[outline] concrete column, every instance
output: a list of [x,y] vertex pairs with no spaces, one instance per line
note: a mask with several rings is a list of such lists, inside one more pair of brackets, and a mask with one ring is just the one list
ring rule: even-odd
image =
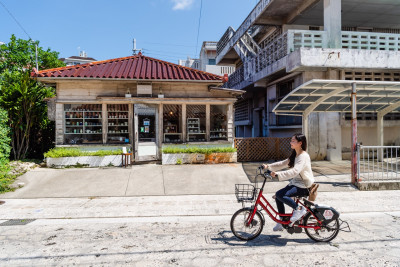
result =
[[341,26],[342,28],[341,19],[341,0],[324,0],[324,29],[327,33],[328,39],[328,48],[341,48]]
[[325,117],[327,124],[327,160],[332,161],[338,161],[342,160],[342,150],[341,133],[340,118],[340,114],[338,113],[330,112],[326,112]]

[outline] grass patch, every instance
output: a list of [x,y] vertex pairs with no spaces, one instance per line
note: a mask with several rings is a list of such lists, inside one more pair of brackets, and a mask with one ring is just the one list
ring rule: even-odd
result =
[[17,177],[17,175],[15,175],[9,174],[12,168],[7,164],[0,166],[0,193],[4,193],[6,192],[13,191],[13,188],[9,186],[14,182]]
[[104,156],[115,155],[119,155],[123,154],[121,149],[113,150],[108,150],[88,151],[84,151],[80,149],[76,148],[68,148],[58,147],[52,149],[45,153],[44,152],[44,157],[49,158],[71,157],[88,156]]
[[21,176],[22,175],[32,168],[36,167],[38,165],[34,164],[28,165],[22,163],[24,162],[35,163],[35,162],[27,160],[23,160],[25,161],[19,161],[3,162],[0,166],[0,194],[3,193],[13,191],[18,187],[14,186],[11,186],[15,181],[17,177]]
[[166,147],[161,151],[165,154],[174,154],[187,153],[191,153],[206,154],[206,155],[214,153],[232,153],[237,151],[237,149],[236,148],[226,147],[215,147],[209,148],[189,147],[185,148],[173,147]]

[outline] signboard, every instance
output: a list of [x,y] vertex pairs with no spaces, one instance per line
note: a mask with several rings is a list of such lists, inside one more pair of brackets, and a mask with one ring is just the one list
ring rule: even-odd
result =
[[140,95],[151,95],[152,93],[152,87],[151,83],[150,85],[144,85],[138,84],[137,87],[137,94]]

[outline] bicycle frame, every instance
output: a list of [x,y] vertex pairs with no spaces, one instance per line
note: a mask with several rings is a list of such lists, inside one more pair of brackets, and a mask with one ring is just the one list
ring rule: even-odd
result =
[[[251,223],[254,217],[257,210],[258,204],[262,209],[266,211],[266,212],[272,220],[283,225],[287,225],[291,224],[290,219],[289,221],[285,221],[278,219],[277,220],[277,216],[283,217],[287,216],[291,218],[292,214],[282,214],[277,212],[263,195],[263,191],[266,181],[267,177],[263,174],[258,174],[256,177],[259,175],[263,176],[264,180],[263,184],[258,194],[257,199],[254,205],[253,211],[248,219],[247,224],[248,227]],[[317,221],[319,225],[322,225],[322,223],[309,208],[300,201],[297,199],[296,203],[302,205],[305,209],[306,207],[307,211],[311,213]],[[317,230],[321,228],[320,226],[310,226],[304,225],[298,224],[300,225],[296,225],[296,227],[305,228],[311,228]]]

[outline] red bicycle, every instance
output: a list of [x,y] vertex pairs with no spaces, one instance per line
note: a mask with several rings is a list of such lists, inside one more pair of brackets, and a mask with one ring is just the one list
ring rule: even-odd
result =
[[[261,233],[265,223],[265,219],[261,211],[264,210],[272,220],[283,225],[283,226],[290,234],[299,233],[304,229],[309,238],[317,242],[328,242],[332,240],[337,236],[339,231],[351,232],[348,223],[339,219],[340,214],[333,208],[328,206],[315,204],[307,200],[301,196],[296,197],[295,202],[307,209],[307,213],[299,220],[293,223],[289,221],[292,214],[281,214],[277,212],[263,195],[263,190],[267,180],[272,178],[269,171],[264,172],[262,167],[258,167],[256,177],[256,185],[258,176],[262,176],[264,179],[261,189],[249,184],[235,184],[235,192],[238,202],[242,202],[243,208],[233,214],[230,225],[233,233],[237,238],[247,241],[258,237]],[[245,207],[244,202],[250,202],[255,203],[250,207]]]

